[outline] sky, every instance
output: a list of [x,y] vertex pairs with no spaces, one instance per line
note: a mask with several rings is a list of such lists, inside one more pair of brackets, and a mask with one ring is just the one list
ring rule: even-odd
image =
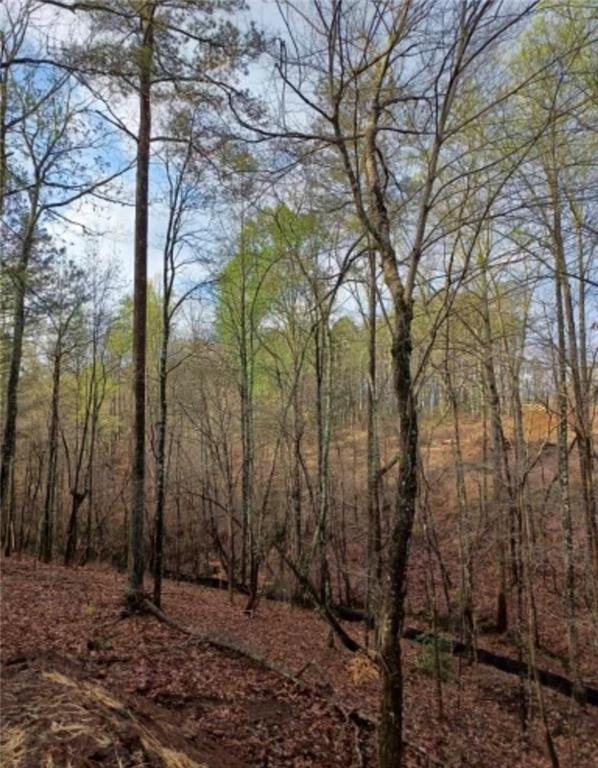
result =
[[[113,201],[103,200],[87,196],[65,212],[68,222],[63,219],[53,221],[50,226],[52,233],[64,243],[72,256],[87,256],[90,252],[97,258],[117,265],[118,274],[125,292],[131,292],[133,275],[133,240],[134,210],[133,206],[135,175],[132,169],[119,181],[120,187]],[[84,42],[89,34],[89,17],[83,13],[75,13],[42,4],[35,12],[30,33],[30,46],[46,45],[48,40],[50,49],[72,42]],[[161,272],[162,252],[168,212],[164,204],[158,198],[163,175],[158,162],[154,160],[151,166],[151,203],[149,221],[148,273],[151,279],[158,279]],[[234,19],[242,28],[251,20],[270,34],[284,34],[275,0],[249,0],[247,12]],[[271,83],[271,62],[267,62],[253,67],[242,82],[258,96],[273,98],[275,93]],[[218,216],[211,218],[206,214],[201,220],[201,226],[211,230],[214,244],[219,244],[226,238],[232,239],[238,231],[238,219],[231,215],[228,219]],[[138,116],[138,105],[135,97],[118,97],[111,95],[110,105],[132,132],[136,131]],[[113,169],[134,159],[135,146],[131,140],[120,134],[111,147],[111,162]],[[22,0],[4,0],[0,5],[0,25],[5,14],[15,12]],[[302,120],[301,107],[291,102],[285,105],[296,120]],[[158,124],[161,110],[157,106],[154,110]],[[203,273],[196,278],[206,277]]]
[[[50,232],[62,242],[74,257],[92,252],[98,258],[116,264],[123,284],[132,286],[133,268],[133,241],[134,209],[131,204],[134,198],[135,173],[131,170],[120,179],[115,202],[87,196],[63,213],[68,220],[54,219],[48,226]],[[89,18],[85,13],[76,13],[43,4],[34,12],[28,34],[28,42],[32,48],[42,46],[53,50],[70,43],[83,43],[90,33]],[[164,176],[158,161],[154,158],[150,170],[150,206],[148,247],[148,276],[156,280],[161,272],[162,252],[168,214],[167,208],[159,199]],[[258,26],[272,32],[278,12],[274,0],[250,0],[248,12],[235,16],[234,21],[242,28],[248,27],[250,19]],[[132,132],[136,131],[138,122],[138,107],[136,97],[111,97],[110,105]],[[115,168],[134,158],[135,147],[131,140],[121,134],[110,149],[110,164]],[[257,93],[264,93],[267,75],[263,68],[253,66],[248,77],[243,78],[243,84]],[[0,25],[6,19],[5,14],[15,14],[21,0],[5,0],[5,5],[0,4]],[[159,123],[159,107],[154,109],[154,124]],[[220,227],[214,220],[208,226]],[[203,223],[208,227],[207,217]],[[217,232],[219,238],[224,232]]]

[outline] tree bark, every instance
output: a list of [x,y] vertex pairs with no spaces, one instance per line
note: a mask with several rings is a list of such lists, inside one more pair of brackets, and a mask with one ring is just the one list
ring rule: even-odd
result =
[[400,636],[403,630],[408,550],[415,514],[418,489],[417,447],[418,439],[418,423],[410,368],[412,347],[411,331],[412,309],[399,292],[395,300],[395,323],[392,353],[394,385],[397,401],[400,430],[399,437],[399,474],[395,505],[395,512],[388,544],[388,562],[384,574],[382,602],[378,623],[378,642],[382,680],[382,700],[379,745],[379,759],[382,767],[400,766],[402,757],[403,705],[403,681],[401,669],[401,653]]
[[483,359],[485,394],[490,416],[490,429],[492,445],[491,454],[493,471],[492,476],[492,490],[496,517],[499,570],[499,590],[497,596],[496,631],[503,634],[508,628],[508,547],[509,533],[512,523],[513,508],[512,491],[510,485],[506,452],[507,448],[503,427],[500,400],[494,360],[493,339],[488,291],[487,259],[484,254],[481,265],[482,295],[481,300]]
[[52,386],[51,412],[48,439],[48,448],[49,452],[45,502],[40,535],[39,556],[44,562],[48,562],[52,559],[53,537],[53,517],[56,486],[56,479],[58,444],[59,399],[60,395],[61,363],[62,359],[61,338],[57,339],[54,355]]
[[555,290],[557,325],[557,383],[559,420],[557,433],[558,455],[558,478],[561,500],[562,547],[564,571],[564,604],[567,626],[569,659],[573,680],[581,693],[582,687],[579,671],[579,654],[577,628],[573,538],[573,529],[570,494],[568,456],[568,405],[567,382],[567,357],[561,273],[563,266],[559,260],[555,273]]
[[[366,613],[370,614],[376,610],[373,594],[374,585],[379,585],[381,578],[381,543],[379,455],[377,433],[377,348],[376,307],[377,299],[376,276],[376,252],[371,250],[369,256],[368,315],[368,377],[367,400],[367,487],[368,533],[366,564]],[[366,639],[368,627],[366,622]]]
[[[562,209],[560,195],[558,170],[554,167],[548,170],[548,178],[553,212],[552,231],[554,244],[555,272],[562,316],[558,322],[563,324],[563,335],[562,344],[559,336],[559,354],[566,353],[569,366],[573,405],[573,425],[578,449],[584,513],[586,528],[586,542],[589,576],[594,594],[594,602],[598,601],[598,587],[595,576],[598,572],[598,527],[596,516],[593,449],[591,416],[589,412],[589,382],[586,371],[585,322],[581,313],[583,333],[580,337],[582,357],[578,348],[578,333],[576,326],[572,293],[567,271],[565,248],[562,227]],[[583,283],[580,289],[580,312],[582,313],[584,290]]]
[[[240,386],[242,461],[242,475],[241,482],[243,534],[241,565],[241,577],[244,581],[248,576],[249,598],[246,609],[249,613],[254,609],[257,599],[258,575],[257,548],[253,503],[254,444],[253,437],[253,372],[254,360],[253,337],[254,330],[251,308],[247,307],[246,266],[243,262],[242,271],[240,346]],[[244,261],[248,255],[243,254]]]
[[166,293],[163,297],[164,304],[162,338],[159,368],[159,416],[156,452],[156,498],[155,521],[154,560],[154,588],[153,592],[154,602],[159,609],[161,606],[161,593],[163,566],[164,512],[165,500],[166,458],[166,438],[168,407],[167,398],[167,375],[169,332],[170,320]]
[[139,57],[139,122],[136,166],[137,170],[135,208],[133,353],[134,401],[132,491],[132,504],[129,524],[128,547],[128,582],[126,590],[126,601],[132,609],[138,607],[142,598],[144,570],[144,530],[145,484],[146,363],[148,215],[148,189],[151,131],[151,84],[154,43],[154,19],[155,5],[150,3],[141,21],[145,26],[142,46]]
[[4,521],[7,517],[10,490],[11,472],[16,450],[16,430],[18,411],[18,390],[21,366],[25,323],[25,302],[27,289],[28,269],[33,248],[37,214],[39,189],[35,189],[33,195],[30,214],[26,226],[20,258],[15,270],[13,279],[15,284],[13,329],[9,369],[5,397],[5,416],[0,466],[0,518]]

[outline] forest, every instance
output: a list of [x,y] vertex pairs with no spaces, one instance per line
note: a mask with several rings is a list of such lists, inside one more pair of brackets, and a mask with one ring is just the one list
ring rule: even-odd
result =
[[10,768],[591,768],[598,765],[598,0],[5,0],[0,5],[0,479],[1,650],[0,765]]

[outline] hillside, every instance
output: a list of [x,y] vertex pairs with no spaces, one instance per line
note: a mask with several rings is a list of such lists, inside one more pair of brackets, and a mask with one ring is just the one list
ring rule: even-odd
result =
[[[245,656],[210,648],[148,616],[121,618],[122,576],[105,568],[66,569],[13,558],[2,562],[2,764],[8,768],[35,766],[197,768],[285,767],[371,765],[374,752],[377,683],[372,666],[341,648],[330,646],[328,628],[314,612],[263,599],[252,619],[244,616],[239,598],[231,606],[226,592],[166,581],[163,604],[169,616],[214,638],[231,644],[301,678],[302,688],[275,671],[262,668]],[[443,717],[438,714],[438,690],[422,645],[405,642],[408,766],[492,766],[509,768],[547,765],[542,733],[536,717],[523,734],[519,720],[518,677],[450,658],[442,687]],[[598,764],[598,707],[579,707],[570,698],[545,690],[551,727],[563,766],[586,768]],[[353,623],[345,628],[358,636],[363,629]]]

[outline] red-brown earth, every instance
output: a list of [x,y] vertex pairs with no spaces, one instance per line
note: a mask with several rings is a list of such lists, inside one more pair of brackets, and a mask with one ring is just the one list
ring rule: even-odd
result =
[[[195,768],[206,765],[210,768],[375,766],[375,726],[378,683],[369,664],[340,647],[331,647],[329,630],[315,612],[263,599],[252,618],[245,617],[240,596],[231,605],[226,592],[165,581],[163,606],[166,613],[180,623],[242,648],[298,676],[307,684],[303,688],[244,657],[204,646],[150,615],[122,618],[123,575],[100,567],[70,569],[13,558],[2,562],[2,765],[8,768],[58,767],[87,768],[94,766]],[[525,733],[521,727],[518,678],[484,666],[451,660],[448,680],[442,684],[442,717],[439,711],[437,683],[426,671],[423,646],[404,640],[407,766],[480,766],[512,768],[549,765],[535,699]],[[560,694],[545,689],[549,724],[562,767],[588,768],[598,765],[598,708],[580,705]],[[479,644],[513,654],[507,640],[485,635]],[[563,672],[551,656],[540,654],[539,665]],[[355,623],[344,628],[361,640],[364,628]],[[592,659],[585,659],[585,668],[591,675]]]

